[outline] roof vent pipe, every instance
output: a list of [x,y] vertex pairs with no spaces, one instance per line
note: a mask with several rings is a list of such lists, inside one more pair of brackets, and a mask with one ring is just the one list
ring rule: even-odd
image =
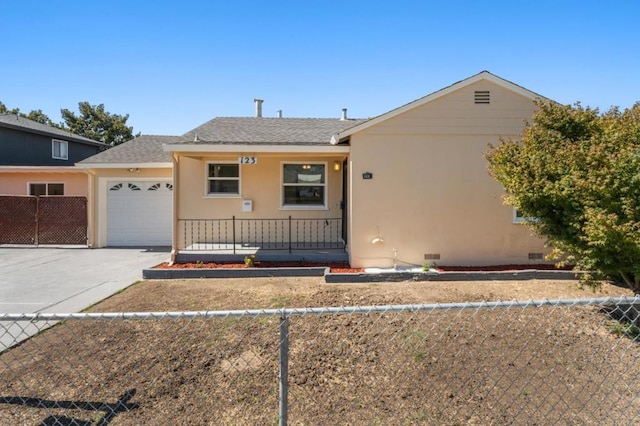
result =
[[277,116],[278,118],[282,118],[282,111],[281,109],[277,111]]
[[254,99],[256,111],[256,117],[262,117],[262,107],[263,99],[254,98],[256,99]]
[[343,121],[347,120],[347,108],[342,108],[342,115],[340,120]]

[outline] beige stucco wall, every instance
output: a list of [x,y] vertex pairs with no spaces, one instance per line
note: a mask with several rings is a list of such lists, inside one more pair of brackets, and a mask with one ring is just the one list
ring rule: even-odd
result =
[[[522,131],[524,120],[531,117],[536,107],[531,100],[488,82],[478,82],[357,133],[351,137],[349,248],[353,267],[393,266],[395,249],[399,266],[425,264],[425,254],[440,254],[441,258],[435,262],[442,265],[530,264],[529,253],[547,252],[542,241],[533,235],[526,226],[513,223],[513,209],[502,204],[502,188],[488,175],[485,157],[488,143],[497,143],[499,137],[516,136]],[[491,105],[474,105],[474,90],[491,90]],[[379,231],[385,243],[371,244]],[[365,181],[361,175],[370,171],[374,177]]]
[[89,182],[88,209],[89,220],[88,223],[88,244],[93,247],[104,247],[106,244],[106,187],[107,183],[114,183],[118,181],[132,181],[141,180],[148,181],[158,179],[167,180],[171,180],[173,176],[171,167],[166,167],[162,168],[139,168],[130,172],[128,168],[118,168],[88,169]]
[[29,195],[29,183],[63,183],[66,196],[87,196],[88,192],[88,183],[87,174],[82,172],[48,172],[44,173],[38,172],[4,172],[0,173],[0,194],[7,195]]
[[[219,154],[215,155],[203,153],[181,153],[177,169],[177,213],[178,219],[230,219],[234,216],[239,219],[257,219],[300,218],[341,218],[342,212],[340,205],[342,198],[342,172],[333,170],[334,161],[342,162],[346,155],[308,154],[281,154],[263,153],[253,154],[241,153]],[[327,207],[319,209],[289,209],[281,207],[281,179],[282,164],[288,162],[327,163],[326,182]],[[239,156],[257,156],[257,165],[240,165],[240,196],[228,197],[207,196],[207,162],[237,162]],[[185,245],[184,224],[177,226],[178,249]],[[253,212],[242,212],[242,200],[252,200]],[[209,241],[212,235],[206,236],[202,230],[203,236],[190,235],[188,241]],[[198,231],[189,229],[190,234]]]

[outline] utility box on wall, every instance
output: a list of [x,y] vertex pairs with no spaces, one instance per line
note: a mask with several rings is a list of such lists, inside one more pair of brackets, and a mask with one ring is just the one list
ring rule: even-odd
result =
[[243,200],[242,203],[242,211],[245,212],[252,212],[253,209],[252,200]]

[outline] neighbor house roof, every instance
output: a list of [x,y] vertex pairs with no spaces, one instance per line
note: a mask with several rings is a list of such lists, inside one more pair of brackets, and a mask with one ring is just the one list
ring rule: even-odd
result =
[[305,118],[275,118],[253,117],[217,117],[186,133],[181,144],[203,144],[264,145],[324,145],[329,143],[332,135],[366,121],[357,119]]
[[171,158],[169,153],[163,151],[163,144],[179,142],[184,138],[177,136],[141,135],[131,140],[116,146],[80,161],[77,165],[83,167],[116,167],[137,166],[145,164],[152,164],[157,167],[162,166],[171,166]]
[[331,144],[336,144],[345,140],[351,135],[399,115],[405,112],[420,106],[467,86],[483,80],[488,81],[532,100],[546,98],[536,93],[514,83],[497,76],[487,71],[483,71],[466,79],[465,79],[418,99],[371,119],[345,129],[341,131],[331,139]]
[[91,145],[107,147],[108,145],[104,143],[88,138],[74,134],[66,130],[59,129],[55,127],[37,122],[15,114],[0,114],[0,127],[9,128],[52,137]]

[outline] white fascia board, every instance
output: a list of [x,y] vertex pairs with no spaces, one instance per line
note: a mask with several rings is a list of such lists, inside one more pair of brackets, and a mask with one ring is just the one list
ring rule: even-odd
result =
[[348,129],[336,135],[334,139],[338,141],[351,135],[366,129],[408,111],[447,95],[453,92],[482,80],[488,81],[532,100],[539,99],[545,99],[543,96],[494,75],[486,71],[484,71],[478,74],[439,90],[433,93],[385,113],[363,123]]
[[293,153],[325,154],[340,153],[350,153],[350,146],[318,145],[309,146],[303,145],[289,145],[285,146],[267,145],[225,145],[203,144],[196,145],[192,144],[163,144],[163,150],[171,152],[228,153],[240,152],[263,153],[280,153],[284,154]]
[[85,169],[74,166],[0,166],[0,172],[19,173],[45,172],[48,173],[86,173]]
[[133,168],[172,168],[174,163],[168,162],[165,163],[80,163],[76,164],[77,167],[85,169],[110,169]]

